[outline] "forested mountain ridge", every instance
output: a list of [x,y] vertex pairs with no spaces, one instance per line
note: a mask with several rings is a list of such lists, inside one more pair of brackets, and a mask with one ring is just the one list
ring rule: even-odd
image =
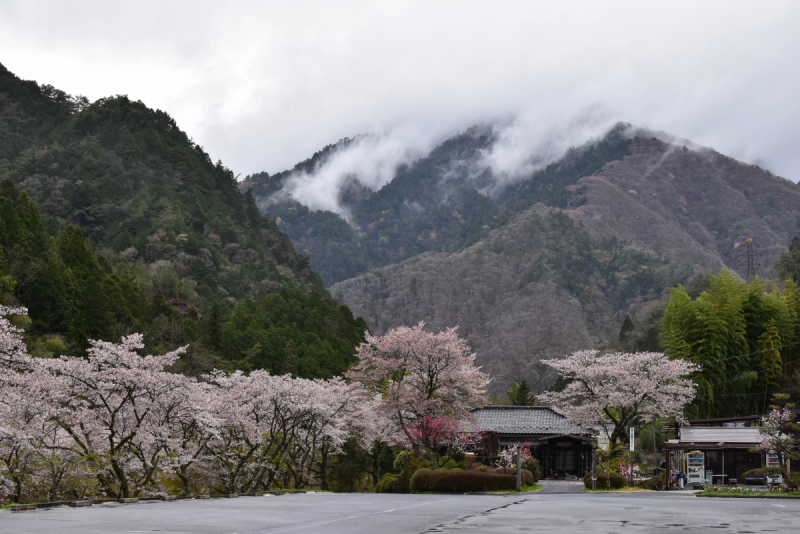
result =
[[[582,348],[619,346],[620,322],[629,313],[639,327],[638,348],[659,349],[656,309],[670,288],[726,266],[744,275],[742,249],[735,246],[749,236],[758,240],[757,274],[765,276],[774,259],[800,231],[800,186],[707,149],[684,146],[684,142],[659,139],[620,125],[599,141],[574,150],[527,178],[499,188],[489,169],[477,174],[475,163],[495,139],[483,129],[465,133],[436,148],[430,156],[398,170],[392,183],[348,206],[352,215],[349,226],[337,214],[316,212],[278,196],[256,200],[281,222],[298,247],[311,255],[312,265],[319,265],[327,284],[349,270],[329,271],[337,260],[367,272],[331,285],[331,292],[354,309],[378,334],[399,325],[425,320],[433,330],[459,324],[487,370],[500,377],[491,386],[501,392],[514,377],[525,378],[539,390],[551,384],[555,376],[537,361]],[[334,236],[314,241],[324,222],[338,231]],[[350,261],[352,249],[360,252],[361,263]]]
[[214,367],[268,370],[311,378],[339,375],[354,361],[354,347],[362,340],[366,325],[330,297],[322,282],[274,221],[260,214],[252,195],[239,193],[233,173],[220,162],[213,164],[206,152],[179,129],[170,115],[119,95],[91,103],[49,86],[21,80],[0,66],[0,303],[28,306],[32,323],[25,325],[29,343],[37,354],[81,353],[89,338],[115,341],[132,332],[143,332],[148,350],[165,351],[183,344],[191,344],[180,368],[197,375]]
[[260,216],[251,198],[239,194],[232,171],[220,163],[213,164],[207,154],[187,137],[167,114],[121,96],[101,99],[90,104],[47,86],[40,88],[33,82],[21,81],[0,65],[0,153],[0,173],[12,179],[40,205],[42,214],[60,225],[78,224],[90,240],[119,252],[132,261],[140,257],[150,264],[165,257],[190,274],[172,282],[182,297],[198,291],[204,298],[254,296],[260,284],[278,288],[284,282],[322,290],[320,280],[273,222]]
[[457,251],[473,244],[537,201],[560,207],[581,199],[569,190],[579,178],[600,169],[607,162],[627,155],[630,140],[622,135],[627,127],[621,124],[596,143],[570,150],[562,159],[536,172],[532,178],[505,185],[481,162],[496,140],[496,134],[488,127],[474,127],[446,141],[412,164],[399,166],[393,179],[376,192],[362,186],[356,176],[349,176],[339,191],[339,201],[349,214],[348,222],[331,211],[311,211],[282,190],[289,180],[302,180],[324,165],[335,151],[347,148],[355,139],[329,146],[299,167],[270,177],[266,173],[250,176],[240,184],[240,190],[252,190],[261,209],[276,220],[301,251],[310,256],[313,268],[319,272],[327,286],[373,268],[387,265],[430,251]]

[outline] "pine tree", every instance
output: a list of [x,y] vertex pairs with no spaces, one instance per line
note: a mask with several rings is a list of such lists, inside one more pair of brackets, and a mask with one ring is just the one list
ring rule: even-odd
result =
[[525,379],[518,383],[514,382],[511,387],[506,393],[506,402],[508,405],[519,406],[533,406],[536,404],[536,400],[535,396],[531,394],[530,388]]
[[210,311],[207,325],[207,334],[208,344],[210,348],[217,352],[220,352],[222,348],[221,329],[221,312],[218,304],[214,303]]

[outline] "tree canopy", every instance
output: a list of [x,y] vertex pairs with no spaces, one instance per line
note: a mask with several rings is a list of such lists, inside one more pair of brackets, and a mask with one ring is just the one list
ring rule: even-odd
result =
[[759,278],[748,284],[726,269],[718,275],[709,275],[707,289],[693,299],[682,286],[672,290],[662,323],[662,342],[669,357],[693,362],[701,367],[691,376],[698,386],[698,395],[686,413],[692,417],[705,418],[746,415],[766,412],[769,392],[780,388],[784,380],[800,363],[800,309],[800,290],[795,282],[787,279],[781,291],[774,283],[768,290]]

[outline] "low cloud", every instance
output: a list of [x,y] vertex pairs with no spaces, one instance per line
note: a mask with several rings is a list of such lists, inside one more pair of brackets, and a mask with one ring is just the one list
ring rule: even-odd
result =
[[345,146],[338,149],[311,173],[302,172],[296,173],[287,180],[281,193],[287,194],[314,210],[327,210],[335,212],[347,218],[347,210],[338,200],[340,190],[351,181],[356,180],[362,185],[376,191],[392,180],[399,166],[411,163],[428,154],[439,139],[431,136],[427,129],[406,124],[382,135],[364,135],[358,137]]
[[[412,159],[440,141],[475,124],[498,124],[499,144],[486,154],[486,163],[504,180],[514,180],[616,121],[675,135],[747,162],[755,162],[796,182],[800,176],[800,61],[799,3],[788,0],[754,3],[749,1],[595,2],[474,2],[466,0],[431,2],[240,2],[226,3],[141,0],[135,6],[91,0],[49,3],[9,0],[0,3],[0,61],[15,74],[94,99],[122,93],[168,112],[212,156],[242,175],[285,170],[335,140],[359,134],[374,134],[388,144],[374,147],[375,156],[357,171],[372,185],[382,184],[396,163]],[[332,191],[342,171],[314,176],[316,186]],[[298,188],[296,193],[330,207],[329,196]]]
[[490,148],[484,151],[481,163],[484,167],[491,169],[499,187],[526,178],[562,157],[570,148],[579,147],[602,138],[619,121],[619,117],[598,108],[590,109],[571,117],[556,117],[535,113],[530,113],[519,116],[509,123],[497,125],[493,128],[496,141]]

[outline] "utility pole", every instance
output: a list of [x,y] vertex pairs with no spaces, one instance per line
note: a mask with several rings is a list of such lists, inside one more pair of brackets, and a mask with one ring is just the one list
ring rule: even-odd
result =
[[755,276],[755,270],[753,252],[753,240],[750,236],[746,239],[747,269],[746,280],[749,285],[754,278]]
[[658,464],[657,457],[656,438],[656,434],[655,425],[653,425],[652,429],[653,437],[654,463],[653,467],[654,471],[654,476],[658,475],[657,474],[657,462]]
[[521,492],[521,445],[517,442],[516,451],[516,462],[517,466],[516,479],[516,492]]
[[753,281],[756,275],[755,271],[755,267],[760,265],[756,260],[756,256],[762,256],[755,249],[760,248],[756,238],[748,237],[742,242],[736,242],[733,248],[738,249],[744,245],[744,250],[737,252],[740,259],[740,267],[744,267],[746,271],[746,281],[749,285]]
[[592,490],[596,490],[596,484],[597,478],[596,469],[597,449],[597,445],[596,441],[593,441],[592,446]]

